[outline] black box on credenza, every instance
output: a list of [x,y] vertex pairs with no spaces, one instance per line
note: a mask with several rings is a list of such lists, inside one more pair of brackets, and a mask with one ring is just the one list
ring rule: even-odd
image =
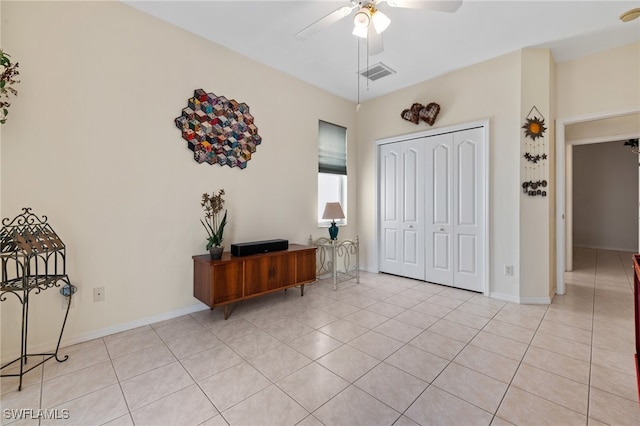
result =
[[249,242],[243,243],[231,244],[231,254],[234,256],[244,256],[275,251],[288,250],[288,240],[278,239],[273,240],[269,240]]

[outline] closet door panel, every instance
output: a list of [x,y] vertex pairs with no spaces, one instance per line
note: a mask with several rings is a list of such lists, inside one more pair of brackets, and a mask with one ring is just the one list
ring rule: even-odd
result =
[[434,243],[431,251],[433,259],[433,269],[437,272],[441,272],[449,275],[451,271],[450,258],[449,254],[450,246],[449,235],[445,233],[434,233],[433,237]]
[[451,236],[452,212],[452,137],[449,133],[428,138],[426,142],[427,146],[427,176],[425,189],[426,193],[426,236],[428,252],[426,254],[426,281],[449,285],[453,284],[452,238]]
[[424,185],[424,144],[422,140],[402,142],[403,163],[402,178],[402,213],[403,219],[401,224],[402,232],[402,253],[401,272],[403,276],[419,279],[424,279],[425,266],[424,261]]
[[471,129],[453,133],[453,147],[455,158],[454,164],[455,196],[454,206],[455,212],[455,225],[453,230],[456,247],[454,258],[454,286],[475,291],[484,291],[483,276],[484,255],[482,243],[484,238],[484,208],[483,204],[484,196],[482,180],[484,171],[484,160],[480,144],[483,137],[482,129]]
[[[477,270],[476,257],[477,259],[477,239],[475,235],[467,235],[458,233],[457,240],[457,257],[459,260],[457,267],[457,273],[476,274]],[[454,286],[458,283],[454,282]]]
[[[398,244],[398,231],[395,229],[385,229],[385,234],[383,240],[383,245],[384,249],[383,253],[384,257],[384,261],[390,263],[395,264],[399,262],[397,246]],[[383,271],[392,273],[394,271],[388,270]]]
[[403,185],[403,222],[406,224],[416,224],[420,216],[419,207],[419,201],[423,199],[418,194],[418,190],[419,182],[417,181],[418,177],[419,167],[418,163],[421,159],[418,152],[415,148],[409,147],[403,153],[403,171],[402,175]]
[[[450,155],[451,144],[442,142],[432,148],[432,160],[429,165],[433,174],[430,194],[432,198],[433,222],[434,225],[449,226],[451,218],[450,210],[451,206],[450,194],[451,190]],[[439,139],[447,139],[442,137]]]
[[477,226],[477,218],[478,220],[476,195],[478,186],[476,168],[476,145],[474,141],[466,140],[457,146],[457,172],[456,176],[457,186],[457,226]]
[[384,207],[384,221],[396,224],[399,218],[398,211],[399,207],[398,202],[399,202],[397,193],[399,170],[399,153],[393,150],[389,150],[384,157],[384,175],[383,192],[385,200]]
[[380,271],[418,279],[424,279],[424,193],[423,189],[424,173],[424,151],[423,144],[418,141],[404,141],[381,146],[379,162],[381,171],[380,182],[380,227],[381,245],[379,259],[379,265]]
[[401,193],[399,180],[402,167],[401,161],[402,157],[399,144],[389,144],[380,147],[380,224],[381,228],[379,234],[381,238],[380,244],[379,265],[380,271],[395,274],[401,274],[401,259],[399,255],[400,247],[400,217],[401,201],[399,197]]
[[379,207],[380,271],[476,291],[484,291],[485,267],[485,185],[486,173],[485,166],[486,144],[484,127],[402,141],[380,146],[379,167],[380,173],[379,188],[380,202]]
[[405,230],[403,240],[404,267],[413,266],[418,266],[418,262],[422,260],[417,257],[417,253],[420,251],[418,245],[418,236],[416,232],[411,230]]

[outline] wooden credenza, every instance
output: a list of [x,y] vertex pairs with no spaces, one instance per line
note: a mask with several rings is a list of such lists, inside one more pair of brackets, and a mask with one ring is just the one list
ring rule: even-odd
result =
[[194,296],[212,309],[216,306],[225,306],[225,320],[229,315],[229,304],[261,295],[296,286],[301,286],[301,297],[304,293],[304,284],[314,282],[316,278],[316,248],[294,244],[290,244],[288,250],[279,251],[246,256],[233,256],[228,253],[224,253],[221,260],[211,260],[209,254],[193,256],[194,264]]

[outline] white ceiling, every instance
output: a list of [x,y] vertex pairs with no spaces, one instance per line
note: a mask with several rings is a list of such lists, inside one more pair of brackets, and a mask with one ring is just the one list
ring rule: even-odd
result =
[[[397,72],[367,85],[365,78],[360,79],[360,101],[365,101],[464,67],[526,47],[549,47],[557,63],[631,43],[640,41],[640,19],[623,24],[618,18],[623,12],[640,6],[640,1],[635,0],[505,1],[465,0],[456,13],[449,13],[388,7],[383,1],[378,8],[390,17],[392,23],[384,33],[384,52],[366,59],[366,41],[360,41],[360,71],[380,61]],[[144,12],[185,29],[274,68],[354,102],[358,100],[358,39],[351,34],[353,14],[302,42],[293,37],[297,32],[341,6],[349,5],[349,0],[302,1],[158,1],[123,1]]]

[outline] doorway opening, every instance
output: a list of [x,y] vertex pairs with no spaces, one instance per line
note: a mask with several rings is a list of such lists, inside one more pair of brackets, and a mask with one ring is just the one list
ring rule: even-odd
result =
[[572,212],[573,233],[572,242],[574,247],[625,252],[635,252],[638,246],[638,155],[623,140],[613,142],[586,144],[572,144],[572,167],[572,175],[573,188],[571,196],[573,205]]
[[[556,248],[557,261],[556,266],[556,293],[560,295],[565,294],[565,284],[564,275],[565,271],[571,271],[573,267],[573,204],[572,200],[573,184],[572,178],[573,156],[573,144],[578,142],[585,143],[595,143],[638,138],[640,132],[637,127],[640,105],[616,110],[589,114],[561,119],[556,121]],[[616,127],[608,127],[618,119],[637,124],[630,129]],[[586,131],[596,136],[580,136],[580,130],[577,134],[572,134],[576,129]],[[598,129],[599,135],[593,132],[594,127]]]

